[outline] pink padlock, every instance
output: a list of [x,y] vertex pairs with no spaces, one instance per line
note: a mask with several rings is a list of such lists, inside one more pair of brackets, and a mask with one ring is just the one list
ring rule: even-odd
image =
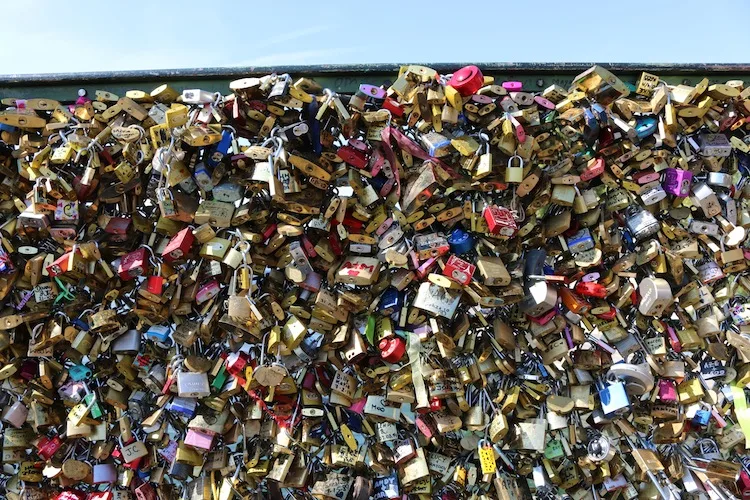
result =
[[207,283],[201,286],[196,295],[196,303],[199,305],[204,303],[218,295],[220,288],[218,283],[216,280],[212,280]]
[[184,442],[187,445],[204,450],[210,450],[212,446],[214,436],[210,434],[206,433],[193,429],[189,429],[186,435]]
[[673,403],[677,402],[677,390],[676,385],[674,381],[669,379],[660,379],[658,385],[658,396],[661,402],[668,403]]
[[556,105],[552,102],[545,98],[541,96],[536,96],[535,95],[534,100],[538,105],[543,107],[549,110],[555,109]]
[[92,484],[115,483],[117,480],[117,470],[114,464],[107,463],[103,464],[97,464],[93,466],[92,475]]
[[12,425],[16,428],[21,428],[26,421],[28,414],[28,409],[21,401],[17,401],[13,404],[5,407],[2,412],[1,420]]
[[517,92],[522,90],[522,82],[516,81],[507,81],[502,83],[502,87],[506,89],[507,91],[512,92]]

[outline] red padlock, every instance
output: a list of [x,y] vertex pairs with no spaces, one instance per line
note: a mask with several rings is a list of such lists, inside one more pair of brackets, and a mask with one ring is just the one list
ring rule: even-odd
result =
[[368,160],[365,152],[352,146],[343,146],[337,149],[337,155],[346,163],[360,169],[366,169]]
[[595,158],[590,160],[585,168],[581,173],[580,177],[582,181],[587,181],[592,179],[600,175],[604,172],[605,164],[603,158]]
[[163,285],[164,279],[162,276],[152,275],[147,278],[147,291],[153,294],[157,295],[161,295],[163,290]]
[[274,234],[275,234],[277,228],[277,224],[273,223],[270,223],[263,231],[263,235],[264,241],[269,239]]
[[49,460],[61,447],[63,443],[61,439],[57,435],[50,439],[44,436],[36,443],[37,451],[38,455],[45,460]]
[[245,367],[248,363],[247,355],[241,352],[236,353],[232,353],[227,356],[225,363],[227,372],[233,376],[238,377],[242,375]]
[[402,359],[406,350],[406,346],[404,340],[399,337],[392,337],[381,339],[378,345],[381,352],[381,358],[390,363],[396,363]]
[[557,315],[557,308],[553,308],[546,313],[545,313],[540,316],[535,317],[526,315],[530,321],[540,325],[544,325],[548,323]]
[[163,251],[162,256],[165,262],[171,262],[181,258],[189,252],[195,238],[191,228],[186,227],[173,236]]
[[148,268],[148,261],[146,257],[146,248],[140,248],[123,256],[118,267],[118,274],[122,280],[126,281],[145,274]]
[[383,109],[390,111],[393,116],[400,117],[404,116],[404,108],[395,100],[391,98],[386,98],[383,104]]
[[103,492],[99,492],[89,493],[87,497],[86,496],[86,500],[113,500],[114,497],[112,492],[110,491],[101,491]]
[[[69,271],[75,270],[69,266],[71,266],[71,262],[72,250],[64,254],[47,267],[46,269],[50,277],[54,277],[65,273]],[[76,253],[80,253],[76,248]],[[75,259],[73,263],[75,264]]]
[[460,258],[455,255],[451,255],[446,264],[442,273],[460,284],[465,285],[469,284],[476,269],[476,266]]
[[135,490],[135,494],[138,500],[157,500],[156,492],[153,488],[148,482],[145,482],[139,486]]
[[587,282],[579,281],[575,287],[575,291],[580,295],[593,297],[600,298],[605,298],[608,293],[606,287],[598,283],[594,282]]
[[443,408],[443,404],[441,399],[437,398],[431,398],[429,402],[430,406],[430,410],[434,411],[438,411],[442,409]]
[[432,418],[428,415],[419,415],[416,419],[416,425],[419,430],[427,439],[431,439],[437,433],[437,429]]
[[597,318],[602,319],[608,321],[614,320],[616,317],[616,310],[615,308],[610,306],[610,307],[609,311],[595,315]]
[[59,493],[53,497],[52,496],[53,500],[83,500],[87,497],[86,493],[78,490],[66,490]]
[[457,90],[461,96],[466,97],[476,93],[484,84],[484,78],[482,73],[478,66],[470,65],[462,68],[453,73],[452,77],[448,82],[449,85]]
[[740,473],[740,476],[737,482],[737,486],[742,493],[742,499],[750,499],[750,476],[746,471],[742,470]]
[[490,233],[511,237],[517,232],[518,228],[515,220],[510,210],[506,208],[495,205],[487,206],[483,213],[484,217],[487,222]]

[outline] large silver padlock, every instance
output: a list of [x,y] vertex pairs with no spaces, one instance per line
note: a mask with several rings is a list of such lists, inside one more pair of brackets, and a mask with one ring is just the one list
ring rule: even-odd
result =
[[663,312],[673,301],[673,296],[668,282],[661,278],[653,278],[649,277],[642,280],[639,284],[639,294],[641,298],[638,308],[641,314],[648,316],[660,316]]
[[661,226],[655,217],[649,212],[636,206],[631,205],[626,212],[626,224],[636,242],[649,237],[657,233]]

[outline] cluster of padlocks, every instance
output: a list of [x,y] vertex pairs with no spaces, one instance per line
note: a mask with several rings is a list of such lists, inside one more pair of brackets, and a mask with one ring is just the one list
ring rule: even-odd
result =
[[309,79],[280,74],[234,80],[227,94],[162,85],[152,91],[130,90],[122,97],[103,90],[61,101],[4,97],[0,117],[0,397],[2,433],[0,496],[13,500],[292,499],[346,500],[747,499],[750,486],[745,450],[750,428],[745,389],[750,383],[749,227],[750,89],[741,81],[672,86],[647,72],[632,86],[598,65],[577,76],[568,89],[553,85],[536,93],[513,81],[495,81],[471,65],[444,76],[426,66],[404,66],[390,86],[361,85],[354,95],[339,95]]

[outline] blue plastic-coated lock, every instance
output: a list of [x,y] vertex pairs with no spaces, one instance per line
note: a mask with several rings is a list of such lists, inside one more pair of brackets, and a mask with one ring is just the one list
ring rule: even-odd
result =
[[347,411],[348,415],[347,424],[351,431],[355,433],[363,433],[362,427],[362,423],[361,418],[357,415]]
[[694,424],[701,426],[707,426],[710,420],[711,415],[710,411],[701,409],[697,411],[694,416],[692,420]]
[[165,326],[153,325],[147,331],[145,335],[147,339],[157,342],[165,342],[169,337],[170,332],[170,328]]
[[379,192],[386,183],[389,180],[383,176],[379,175],[376,176],[368,180],[371,185],[376,192]]
[[606,126],[609,122],[606,110],[602,105],[598,103],[594,103],[591,107],[592,112],[595,114],[596,118],[600,124]]
[[212,191],[213,189],[212,173],[205,163],[202,162],[196,165],[194,175],[195,181],[198,186],[205,191]]
[[547,255],[545,250],[541,249],[531,249],[525,253],[524,268],[524,276],[527,280],[531,279],[534,282],[540,278],[529,278],[529,276],[539,276],[545,274],[545,262]]
[[378,311],[385,316],[389,316],[395,312],[400,310],[403,304],[403,294],[393,287],[390,287],[385,290],[381,296],[381,299],[378,305]]
[[583,228],[567,239],[567,243],[570,253],[579,253],[594,248],[595,244],[588,228]]
[[629,251],[634,251],[635,249],[635,243],[632,236],[628,230],[623,230],[622,233],[623,241],[626,247]]
[[87,331],[90,329],[90,328],[89,324],[85,321],[79,318],[78,318],[71,320],[71,324],[80,330]]
[[68,372],[72,380],[76,381],[80,381],[91,377],[92,373],[91,369],[87,368],[86,366],[80,365],[74,365],[73,367],[69,368]]
[[592,146],[598,137],[600,131],[600,127],[599,123],[594,114],[590,109],[584,107],[584,117],[586,126],[584,130],[583,139],[585,143]]
[[450,234],[447,239],[453,253],[457,255],[461,255],[470,251],[474,245],[474,239],[469,233],[459,228],[455,228]]
[[657,122],[656,118],[649,116],[643,117],[637,120],[637,123],[635,128],[638,139],[643,139],[652,135],[653,135],[657,128]]
[[310,103],[306,104],[304,108],[307,119],[307,123],[309,127],[309,136],[311,139],[312,150],[316,155],[320,155],[322,152],[322,145],[320,141],[320,121],[315,119],[318,111],[318,104],[316,100],[314,100]]
[[210,167],[214,167],[222,161],[232,144],[232,132],[229,130],[223,130],[221,139],[212,149],[205,159],[205,163]]

